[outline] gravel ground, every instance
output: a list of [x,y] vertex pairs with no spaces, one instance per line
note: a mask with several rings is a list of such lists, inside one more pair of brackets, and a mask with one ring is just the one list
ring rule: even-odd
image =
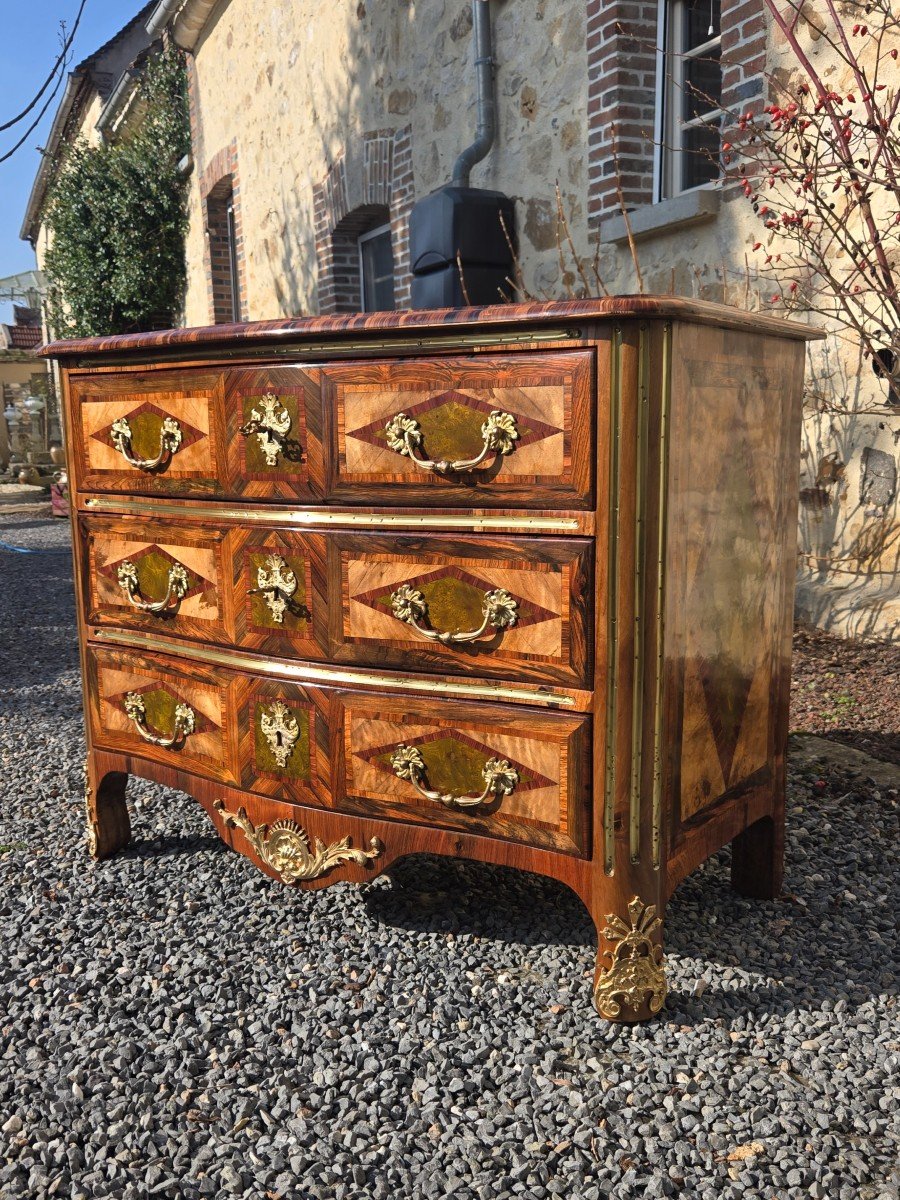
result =
[[877,758],[900,765],[900,645],[889,646],[875,642],[846,641],[812,627],[799,626],[794,633],[791,726],[793,730],[821,734],[832,740],[856,747]]
[[[247,1196],[259,1200],[552,1197],[757,1197],[886,1200],[900,1191],[900,1007],[898,1001],[898,792],[847,770],[808,763],[791,777],[786,895],[776,903],[748,902],[730,892],[726,852],[680,886],[667,915],[667,963],[672,994],[660,1020],[630,1029],[604,1024],[591,1014],[594,930],[575,895],[553,881],[485,866],[419,857],[363,889],[341,884],[314,895],[275,885],[220,843],[198,805],[180,795],[137,780],[130,785],[136,845],[112,861],[94,866],[85,856],[80,791],[83,744],[69,566],[65,555],[0,555],[0,750],[5,782],[0,828],[0,996],[0,1196],[133,1199]],[[64,524],[23,520],[0,527],[0,539],[62,548]]]

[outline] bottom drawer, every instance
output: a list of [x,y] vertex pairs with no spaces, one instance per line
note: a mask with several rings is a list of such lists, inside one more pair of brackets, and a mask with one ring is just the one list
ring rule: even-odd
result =
[[88,665],[89,710],[93,745],[179,766],[191,773],[287,801],[498,838],[586,856],[590,842],[590,718],[500,704],[472,705],[432,698],[426,700],[326,687],[310,687],[175,659],[92,647]]

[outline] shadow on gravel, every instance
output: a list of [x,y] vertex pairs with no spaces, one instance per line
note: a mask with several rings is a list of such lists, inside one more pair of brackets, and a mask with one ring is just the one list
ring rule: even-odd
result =
[[395,862],[383,878],[390,881],[390,886],[379,886],[377,880],[363,892],[363,902],[370,919],[398,929],[420,932],[462,932],[469,936],[534,945],[592,946],[595,941],[594,926],[580,898],[563,883],[529,873],[470,861],[452,860],[424,855],[413,855]]
[[133,842],[124,850],[119,852],[116,857],[122,859],[165,859],[179,857],[186,857],[193,854],[212,852],[218,854],[232,853],[229,847],[217,836],[182,836],[172,835],[148,839],[139,839]]

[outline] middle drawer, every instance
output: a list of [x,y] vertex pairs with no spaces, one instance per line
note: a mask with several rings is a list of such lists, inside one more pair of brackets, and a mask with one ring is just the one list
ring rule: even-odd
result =
[[446,672],[589,687],[592,667],[588,638],[593,606],[593,543],[586,539],[401,534],[316,532],[261,525],[209,527],[188,521],[82,518],[79,526],[87,568],[82,581],[86,619],[91,625],[141,629],[305,660]]

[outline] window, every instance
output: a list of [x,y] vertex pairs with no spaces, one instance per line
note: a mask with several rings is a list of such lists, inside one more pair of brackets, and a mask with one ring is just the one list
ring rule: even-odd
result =
[[383,224],[361,234],[358,239],[359,265],[361,288],[361,311],[389,311],[395,308],[394,267],[391,228],[389,224]]
[[209,247],[213,317],[214,323],[228,323],[241,321],[241,304],[237,220],[232,183],[229,177],[216,185],[207,198],[207,228]]
[[658,124],[657,199],[669,198],[717,180],[720,175],[720,137],[722,81],[721,55],[720,0],[670,0],[660,6],[662,28],[660,40],[662,64],[659,71]]

